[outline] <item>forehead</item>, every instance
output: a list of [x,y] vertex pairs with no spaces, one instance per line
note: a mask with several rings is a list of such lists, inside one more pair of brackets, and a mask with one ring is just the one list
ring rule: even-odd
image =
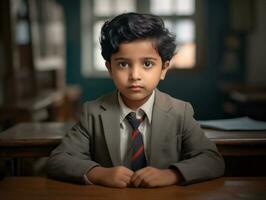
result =
[[124,57],[128,58],[141,57],[160,57],[156,48],[153,40],[136,40],[134,41],[125,43],[121,43],[119,46],[118,51],[111,56],[115,58],[118,57]]

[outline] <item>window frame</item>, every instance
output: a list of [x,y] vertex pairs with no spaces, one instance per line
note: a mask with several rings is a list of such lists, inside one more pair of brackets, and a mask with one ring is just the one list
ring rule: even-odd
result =
[[[93,4],[94,0],[81,0],[81,72],[83,76],[90,78],[104,78],[109,76],[108,70],[104,71],[97,69],[94,65],[93,56],[94,58],[94,51],[91,49],[94,49],[94,25],[99,21],[105,20],[114,17],[115,15],[102,16],[98,16],[94,15]],[[206,48],[207,37],[206,39],[205,34],[204,11],[204,1],[200,0],[195,0],[195,11],[194,15],[178,15],[174,14],[166,15],[158,15],[164,20],[169,20],[176,21],[182,19],[190,19],[194,21],[195,25],[195,37],[194,41],[196,45],[195,64],[192,68],[182,68],[172,67],[170,71],[195,71],[201,69],[205,65],[206,61]],[[136,0],[136,8],[137,12],[144,13],[150,12],[150,0]]]

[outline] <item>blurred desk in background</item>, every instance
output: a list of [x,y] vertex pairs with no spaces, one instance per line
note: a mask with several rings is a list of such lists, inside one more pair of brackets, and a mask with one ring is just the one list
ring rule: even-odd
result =
[[204,129],[205,134],[209,139],[215,143],[218,149],[224,158],[226,166],[225,175],[228,176],[266,176],[266,130],[258,131],[227,131],[208,129]]
[[224,131],[220,130],[208,129],[204,129],[205,134],[209,139],[215,143],[220,152],[223,156],[234,156],[238,157],[245,156],[266,156],[266,130],[260,131]]
[[0,159],[11,159],[11,175],[22,175],[23,169],[23,158],[34,158],[49,157],[50,153],[61,141],[63,136],[66,134],[67,130],[71,128],[74,123],[51,122],[39,123],[20,123],[0,133]]
[[14,126],[0,133],[0,157],[40,157],[49,156],[50,152],[60,143],[63,137],[66,133],[68,129],[70,129],[73,123],[52,122],[44,122],[42,123],[21,123]]
[[26,122],[40,122],[55,121],[59,122],[74,121],[78,119],[78,113],[80,113],[81,103],[81,91],[80,86],[72,85],[67,87],[62,91],[46,90],[39,94],[33,97],[25,98],[14,103],[14,102],[0,106],[0,132],[2,128],[4,130],[13,126],[16,124]]
[[224,109],[225,114],[226,114],[230,117],[236,117],[249,116],[249,117],[254,119],[266,121],[266,88],[264,87],[256,87],[241,85],[231,85],[227,86],[222,86],[222,92],[223,92],[225,96]]

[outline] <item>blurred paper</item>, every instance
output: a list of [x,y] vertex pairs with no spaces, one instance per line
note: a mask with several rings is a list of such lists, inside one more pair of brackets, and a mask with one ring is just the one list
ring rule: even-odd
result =
[[244,130],[248,131],[252,130],[255,131],[266,130],[266,122],[254,120],[248,117],[242,117],[240,118],[224,119],[218,120],[214,120],[198,121],[202,128],[208,128],[220,130],[235,131],[239,130],[246,131]]

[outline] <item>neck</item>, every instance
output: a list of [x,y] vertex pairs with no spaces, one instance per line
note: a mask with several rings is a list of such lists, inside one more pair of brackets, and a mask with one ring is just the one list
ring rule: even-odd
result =
[[148,96],[143,99],[139,100],[133,100],[129,99],[121,94],[121,98],[124,104],[129,108],[134,111],[137,111],[141,106],[147,102],[151,95]]

